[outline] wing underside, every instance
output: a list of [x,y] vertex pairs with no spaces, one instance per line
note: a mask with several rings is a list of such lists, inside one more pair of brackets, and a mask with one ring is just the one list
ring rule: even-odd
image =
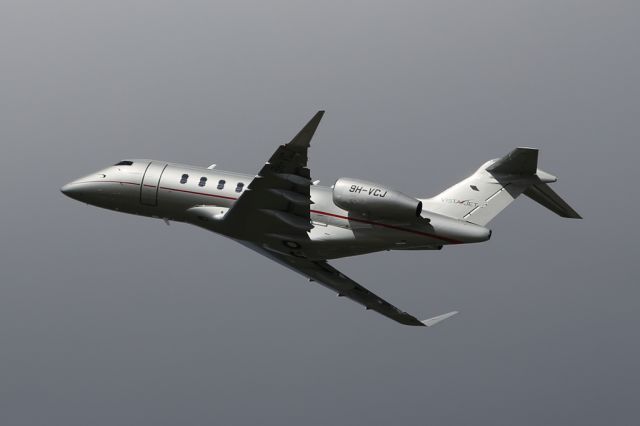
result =
[[368,310],[374,311],[404,325],[419,326],[432,326],[456,314],[456,311],[422,321],[394,306],[340,272],[325,261],[314,261],[271,251],[254,244],[240,241],[243,245],[261,254],[323,286],[336,292],[338,296],[347,298],[363,306]]

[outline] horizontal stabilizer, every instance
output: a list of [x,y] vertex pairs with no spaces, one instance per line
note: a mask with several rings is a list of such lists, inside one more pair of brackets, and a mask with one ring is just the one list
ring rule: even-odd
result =
[[531,176],[536,173],[538,158],[538,150],[531,148],[524,148],[520,147],[513,150],[503,157],[497,160],[490,166],[486,170],[493,174],[521,175],[526,176]]
[[428,327],[434,326],[434,325],[447,319],[459,313],[457,312],[459,311],[454,311],[444,314],[428,319],[421,321],[421,323]]
[[524,195],[528,196],[528,197],[562,217],[569,218],[582,219],[582,217],[570,206],[554,191],[545,183],[541,182],[530,186],[524,191]]

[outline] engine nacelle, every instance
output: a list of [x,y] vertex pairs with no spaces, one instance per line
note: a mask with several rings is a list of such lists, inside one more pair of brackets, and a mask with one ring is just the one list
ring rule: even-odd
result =
[[385,187],[375,183],[348,178],[341,178],[336,181],[333,190],[333,200],[334,204],[343,209],[349,211],[372,217],[385,218],[401,220],[413,220],[421,215],[422,209],[422,202],[414,198],[397,191]]

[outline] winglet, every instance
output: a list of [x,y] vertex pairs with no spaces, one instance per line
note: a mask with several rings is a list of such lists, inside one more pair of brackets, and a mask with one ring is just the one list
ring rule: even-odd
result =
[[288,145],[294,147],[308,148],[311,140],[323,116],[325,111],[321,110],[316,113],[312,118],[294,138],[290,141]]
[[433,317],[433,318],[428,319],[421,321],[420,322],[425,325],[425,326],[430,327],[451,317],[459,313],[457,312],[459,311],[453,311],[448,313]]

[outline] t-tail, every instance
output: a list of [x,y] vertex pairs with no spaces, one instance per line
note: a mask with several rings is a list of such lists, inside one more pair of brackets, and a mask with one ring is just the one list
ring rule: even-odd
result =
[[563,217],[581,219],[580,215],[552,190],[548,184],[557,181],[556,177],[537,168],[538,156],[538,150],[530,148],[516,148],[504,157],[486,162],[475,173],[436,196],[432,198],[422,200],[424,210],[431,211],[484,226],[521,194],[525,195],[545,207]]

